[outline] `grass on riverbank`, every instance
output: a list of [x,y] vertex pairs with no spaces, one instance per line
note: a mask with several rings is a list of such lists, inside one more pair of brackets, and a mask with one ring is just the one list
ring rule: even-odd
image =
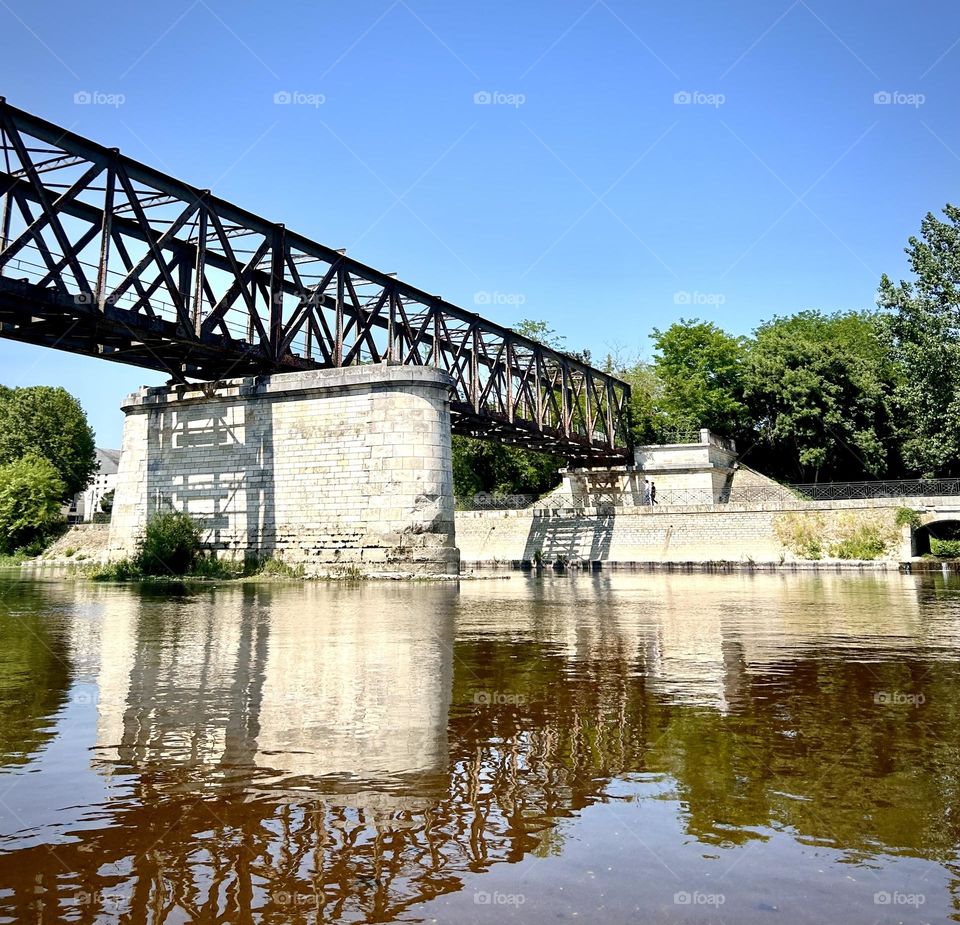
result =
[[15,567],[19,566],[29,558],[24,552],[19,551],[12,554],[0,554],[0,567]]
[[197,559],[189,569],[181,574],[170,571],[162,573],[155,569],[150,572],[144,571],[140,558],[127,558],[111,562],[81,567],[77,572],[90,580],[104,582],[145,582],[297,580],[304,578],[303,566],[295,567],[274,558],[237,563],[221,560],[214,556],[205,556]]
[[292,567],[276,559],[233,561],[222,559],[213,554],[204,554],[201,541],[201,526],[185,512],[164,511],[156,514],[149,521],[137,552],[134,556],[111,562],[84,567],[78,570],[81,575],[95,581],[113,581],[117,582],[206,580],[223,581],[250,579],[294,579],[303,577],[303,569]]
[[31,559],[39,557],[70,528],[65,520],[51,525],[25,545],[12,549],[0,542],[0,567],[16,567]]

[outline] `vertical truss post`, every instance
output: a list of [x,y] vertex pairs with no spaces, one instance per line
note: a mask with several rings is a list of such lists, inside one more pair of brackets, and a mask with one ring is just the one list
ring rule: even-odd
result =
[[615,414],[614,409],[616,398],[614,385],[611,379],[607,379],[606,386],[606,394],[607,398],[606,413],[607,447],[612,450],[616,447]]
[[[193,269],[192,250],[187,248],[178,251],[176,258],[176,266],[178,275],[177,288],[182,297],[183,302],[189,313],[193,287],[192,276]],[[190,323],[189,332],[194,333],[192,314],[187,319]],[[178,326],[183,326],[182,321],[178,318]]]
[[539,348],[535,348],[535,373],[536,377],[535,400],[536,405],[535,410],[537,429],[542,432],[545,426],[544,415],[544,373],[542,359],[542,352]]
[[341,263],[337,271],[337,292],[336,297],[335,322],[334,366],[338,367],[342,366],[343,360],[344,336],[344,298],[346,269]]
[[108,290],[108,273],[111,244],[114,201],[116,186],[116,159],[119,155],[119,149],[113,148],[106,172],[103,214],[101,220],[101,232],[100,251],[96,289],[96,302],[99,312],[105,313]]
[[478,358],[480,342],[480,334],[478,326],[474,324],[471,330],[471,336],[472,346],[470,360],[470,394],[471,404],[475,413],[480,414],[479,399],[480,395],[479,376],[479,363]]
[[280,348],[283,336],[283,314],[284,272],[286,241],[286,233],[284,224],[278,224],[273,227],[270,254],[269,283],[270,353],[274,364],[281,361]]
[[571,418],[570,373],[567,361],[564,359],[560,359],[561,379],[561,411],[562,421],[561,423],[563,435],[567,438],[571,437]]
[[10,233],[12,209],[12,191],[8,191],[3,197],[2,216],[0,216],[0,252],[6,247],[10,237]]
[[203,190],[198,218],[197,243],[195,251],[193,289],[191,304],[191,318],[195,336],[199,337],[202,329],[205,268],[208,230],[208,214],[206,200],[210,190]]
[[505,341],[506,370],[505,379],[506,400],[505,405],[507,418],[511,425],[514,421],[515,406],[513,378],[514,366],[514,359],[513,342],[511,338],[507,337]]
[[593,438],[595,411],[594,403],[595,399],[593,376],[589,369],[584,375],[584,386],[586,394],[585,401],[585,412],[586,436],[588,440],[592,442]]
[[[0,213],[0,252],[5,249],[10,240],[10,235],[13,201],[12,185],[3,195],[2,213]],[[5,167],[8,173],[10,172],[9,153],[9,146],[6,139],[5,128],[0,123],[0,141],[3,145],[5,158]],[[0,97],[0,107],[5,103],[4,98]]]
[[395,287],[391,286],[388,296],[389,308],[387,331],[387,352],[386,357],[388,364],[396,362],[395,338],[396,336],[395,330],[397,305],[398,296]]

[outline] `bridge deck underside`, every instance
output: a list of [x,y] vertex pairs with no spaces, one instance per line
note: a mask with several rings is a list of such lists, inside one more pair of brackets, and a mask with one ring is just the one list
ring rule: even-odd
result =
[[[174,322],[156,318],[148,326],[133,312],[109,305],[104,312],[75,298],[65,297],[53,290],[43,290],[25,280],[12,280],[0,276],[0,337],[171,374],[172,370],[186,371],[192,380],[211,381],[264,374],[267,367],[260,350],[213,333],[200,340],[184,338]],[[606,450],[581,440],[568,438],[558,429],[541,429],[519,417],[512,421],[491,411],[477,414],[469,403],[456,400],[455,394],[451,406],[453,432],[458,435],[492,440],[513,446],[562,456],[570,460],[589,465],[621,465],[628,461],[627,450]],[[331,364],[287,355],[280,371],[331,368]]]

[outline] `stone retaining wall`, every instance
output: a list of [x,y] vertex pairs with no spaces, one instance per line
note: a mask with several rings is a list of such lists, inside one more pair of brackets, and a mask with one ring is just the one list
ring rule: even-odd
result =
[[[505,511],[456,512],[457,539],[464,565],[520,562],[533,560],[538,551],[547,564],[561,557],[612,564],[689,562],[696,563],[725,562],[776,564],[803,560],[777,537],[777,525],[792,514],[813,515],[822,529],[825,549],[859,522],[876,523],[891,539],[885,559],[894,563],[911,557],[911,529],[894,524],[898,507],[926,510],[944,507],[944,499],[902,498],[864,501],[802,502],[768,505],[727,504],[723,505],[659,508],[621,508],[612,513]],[[957,501],[947,506],[957,509]]]

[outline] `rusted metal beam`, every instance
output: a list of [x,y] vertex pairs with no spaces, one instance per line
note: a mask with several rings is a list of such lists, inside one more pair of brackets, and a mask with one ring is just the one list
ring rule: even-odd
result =
[[[622,461],[629,453],[628,384],[569,355],[550,348],[239,207],[12,106],[0,98],[0,197],[4,198],[0,234],[0,335],[177,373],[192,378],[212,378],[376,362],[432,365],[453,377],[452,408],[455,431],[547,451],[584,463]],[[32,152],[43,150],[43,159],[31,162]]]

